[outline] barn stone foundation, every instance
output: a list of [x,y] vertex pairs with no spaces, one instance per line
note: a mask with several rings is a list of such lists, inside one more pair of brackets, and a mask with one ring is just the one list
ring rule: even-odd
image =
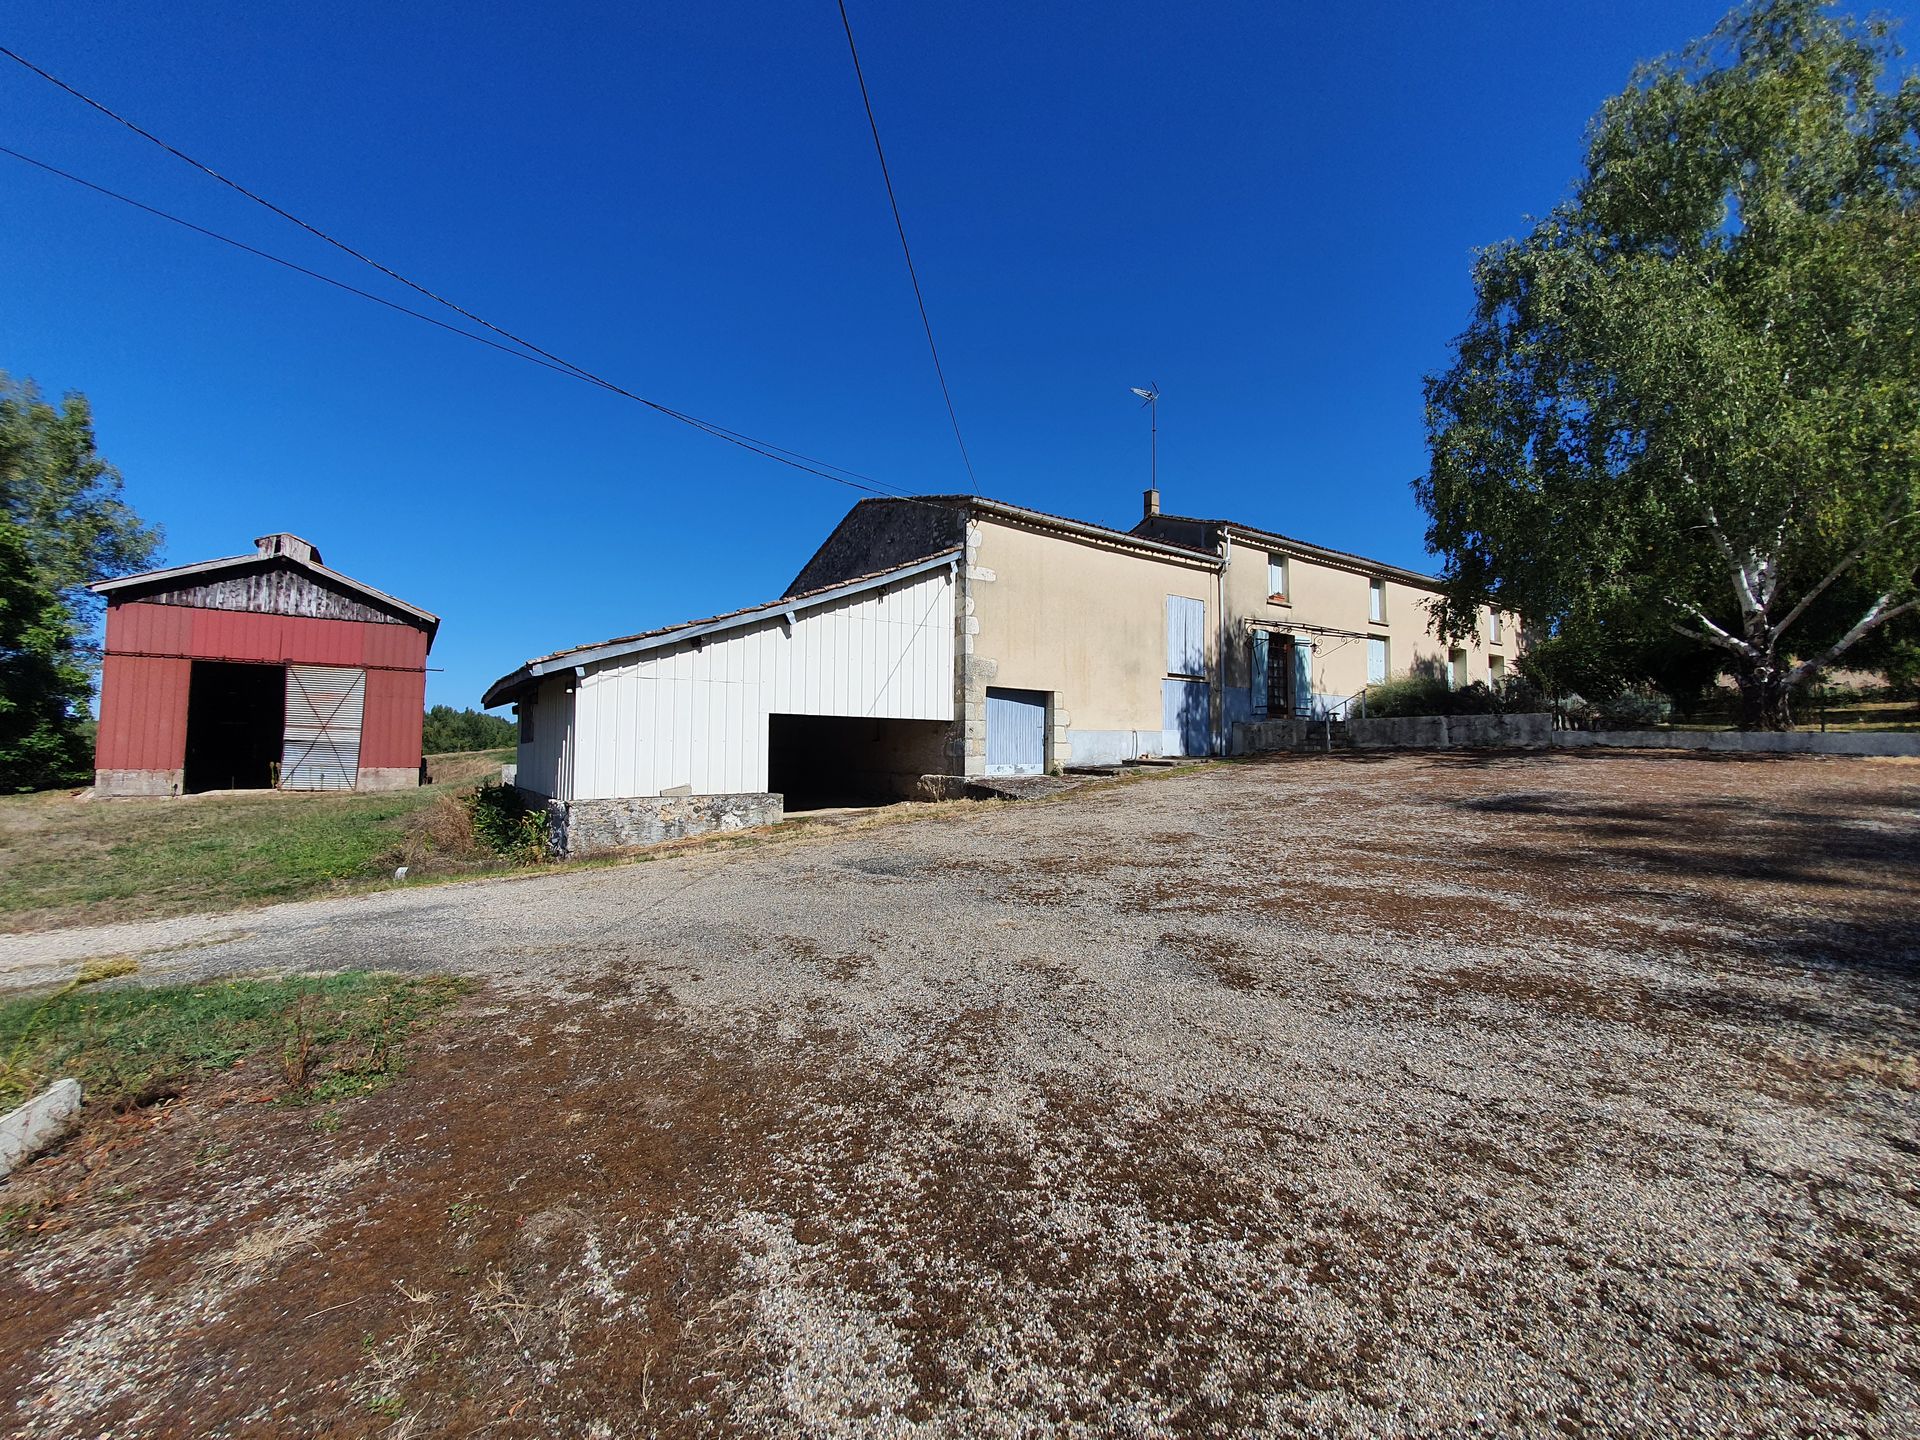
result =
[[121,769],[102,769],[95,772],[94,792],[97,797],[108,798],[143,797],[166,797],[181,794],[184,772],[180,769],[137,770]]
[[535,803],[543,805],[550,817],[552,842],[556,853],[572,857],[662,842],[711,832],[745,829],[777,823],[785,813],[781,795],[770,793],[633,797],[562,802],[529,796]]
[[382,791],[417,788],[420,783],[419,769],[400,767],[362,767],[357,771],[355,789],[359,791]]

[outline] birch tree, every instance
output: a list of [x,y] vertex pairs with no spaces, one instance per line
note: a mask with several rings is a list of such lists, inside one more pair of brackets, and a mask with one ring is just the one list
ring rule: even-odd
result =
[[1477,305],[1448,370],[1426,381],[1431,468],[1415,485],[1447,583],[1436,616],[1450,635],[1465,635],[1490,597],[1548,633],[1662,630],[1724,655],[1749,727],[1786,728],[1793,688],[1920,603],[1920,81],[1890,78],[1901,58],[1886,25],[1836,16],[1812,0],[1762,0],[1739,9],[1684,53],[1642,68],[1590,125],[1585,168],[1570,197],[1524,236],[1482,251],[1473,267]]

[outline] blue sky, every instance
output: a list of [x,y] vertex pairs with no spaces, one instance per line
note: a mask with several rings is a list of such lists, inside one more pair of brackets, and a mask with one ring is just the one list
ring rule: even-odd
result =
[[[1428,564],[1408,483],[1424,466],[1420,387],[1468,316],[1470,255],[1552,206],[1576,173],[1585,121],[1634,66],[1712,27],[1719,0],[1475,0],[1449,5],[887,5],[851,0],[853,22],[980,492],[1107,524],[1131,525],[1147,475],[1147,426],[1127,387],[1161,385],[1160,481],[1169,511],[1233,517],[1404,565]],[[15,9],[4,42],[214,166],[471,309],[646,396],[919,492],[969,489],[931,368],[832,3],[665,7],[79,4]],[[858,495],[707,439],[626,401],[448,336],[0,159],[0,368],[93,399],[101,445],[178,563],[241,551],[267,529],[307,535],[335,566],[443,615],[428,699],[463,706],[527,655],[774,597]],[[0,142],[357,284],[403,292],[2,61]]]

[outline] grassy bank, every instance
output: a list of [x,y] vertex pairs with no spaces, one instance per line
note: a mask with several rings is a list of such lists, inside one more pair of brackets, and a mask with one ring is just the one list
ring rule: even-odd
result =
[[457,833],[435,847],[433,836],[450,817],[447,798],[497,771],[512,751],[430,757],[432,784],[414,790],[366,794],[215,793],[176,799],[102,801],[76,798],[69,791],[0,798],[0,932],[227,909],[327,893],[376,881],[403,862],[416,864],[426,854],[453,855],[460,847]]

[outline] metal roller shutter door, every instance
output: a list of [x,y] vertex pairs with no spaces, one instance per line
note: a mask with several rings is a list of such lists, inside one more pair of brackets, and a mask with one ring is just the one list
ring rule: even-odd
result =
[[287,667],[285,723],[280,787],[289,790],[351,790],[356,785],[365,695],[365,672],[358,668],[295,664]]

